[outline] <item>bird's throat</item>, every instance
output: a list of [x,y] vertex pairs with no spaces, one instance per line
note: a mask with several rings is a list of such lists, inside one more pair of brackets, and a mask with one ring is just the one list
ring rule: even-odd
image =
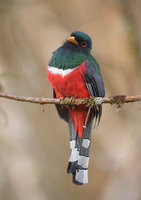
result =
[[68,49],[69,48],[64,48],[63,46],[61,47],[54,52],[52,57],[49,63],[49,66],[51,66],[56,68],[65,70],[69,69],[73,69],[80,65],[85,61],[87,57],[86,56],[83,52],[77,50],[77,48],[72,48],[72,47]]

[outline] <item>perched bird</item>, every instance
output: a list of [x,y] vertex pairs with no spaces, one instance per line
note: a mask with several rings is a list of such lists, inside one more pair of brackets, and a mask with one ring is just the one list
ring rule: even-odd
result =
[[[91,54],[92,45],[92,41],[90,37],[86,34],[82,32],[78,31],[74,31],[68,39],[64,43],[64,44],[55,51],[54,51],[52,56],[47,67],[47,77],[53,88],[53,94],[54,98],[70,97],[77,98],[83,98],[92,96],[97,97],[104,97],[105,95],[104,84],[100,73],[100,69],[98,64],[95,58]],[[88,172],[89,154],[91,138],[92,126],[95,117],[95,123],[99,123],[101,117],[102,111],[102,105],[100,104],[92,107],[88,117],[88,107],[85,105],[74,106],[74,107],[69,106],[56,105],[57,110],[60,117],[67,122],[69,126],[70,136],[70,147],[71,151],[67,171],[68,173],[72,173],[73,183],[77,185],[81,185],[88,182]]]

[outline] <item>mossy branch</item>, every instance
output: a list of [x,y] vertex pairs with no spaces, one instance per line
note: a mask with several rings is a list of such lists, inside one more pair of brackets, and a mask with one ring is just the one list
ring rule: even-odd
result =
[[69,97],[57,99],[53,98],[37,97],[28,97],[11,94],[3,92],[0,92],[0,97],[12,100],[23,102],[35,103],[43,105],[44,104],[53,104],[70,105],[80,105],[85,104],[89,106],[91,105],[104,103],[111,104],[115,104],[120,105],[126,103],[130,103],[137,102],[141,101],[141,95],[137,95],[131,96],[121,95],[110,97],[98,98],[100,97],[93,98],[95,97],[83,98],[67,98]]

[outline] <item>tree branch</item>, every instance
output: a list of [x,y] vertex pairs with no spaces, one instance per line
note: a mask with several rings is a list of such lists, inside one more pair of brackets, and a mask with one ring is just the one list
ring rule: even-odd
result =
[[11,94],[3,92],[0,92],[0,96],[1,98],[5,98],[17,101],[33,103],[42,104],[53,104],[70,105],[78,105],[85,104],[89,106],[90,105],[98,104],[103,103],[115,104],[120,105],[126,103],[137,102],[141,101],[141,95],[128,96],[122,95],[121,95],[110,97],[98,98],[100,97],[94,98],[95,97],[85,98],[67,98],[69,97],[57,99],[53,98],[35,97],[28,97]]

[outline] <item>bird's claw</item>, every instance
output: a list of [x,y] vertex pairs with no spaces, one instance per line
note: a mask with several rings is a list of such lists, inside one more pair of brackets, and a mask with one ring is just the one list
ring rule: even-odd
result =
[[74,105],[75,103],[75,97],[71,97],[70,100],[71,104]]
[[[68,103],[63,100],[66,100],[64,99],[68,97],[61,97],[59,101],[61,105],[69,106],[68,105]],[[70,104],[69,102],[70,105],[75,106],[75,97],[70,97]]]
[[102,97],[96,97],[94,101],[95,101],[95,105],[101,105],[104,101]]
[[59,101],[59,102],[62,106],[64,103],[64,101],[65,97],[61,97]]

